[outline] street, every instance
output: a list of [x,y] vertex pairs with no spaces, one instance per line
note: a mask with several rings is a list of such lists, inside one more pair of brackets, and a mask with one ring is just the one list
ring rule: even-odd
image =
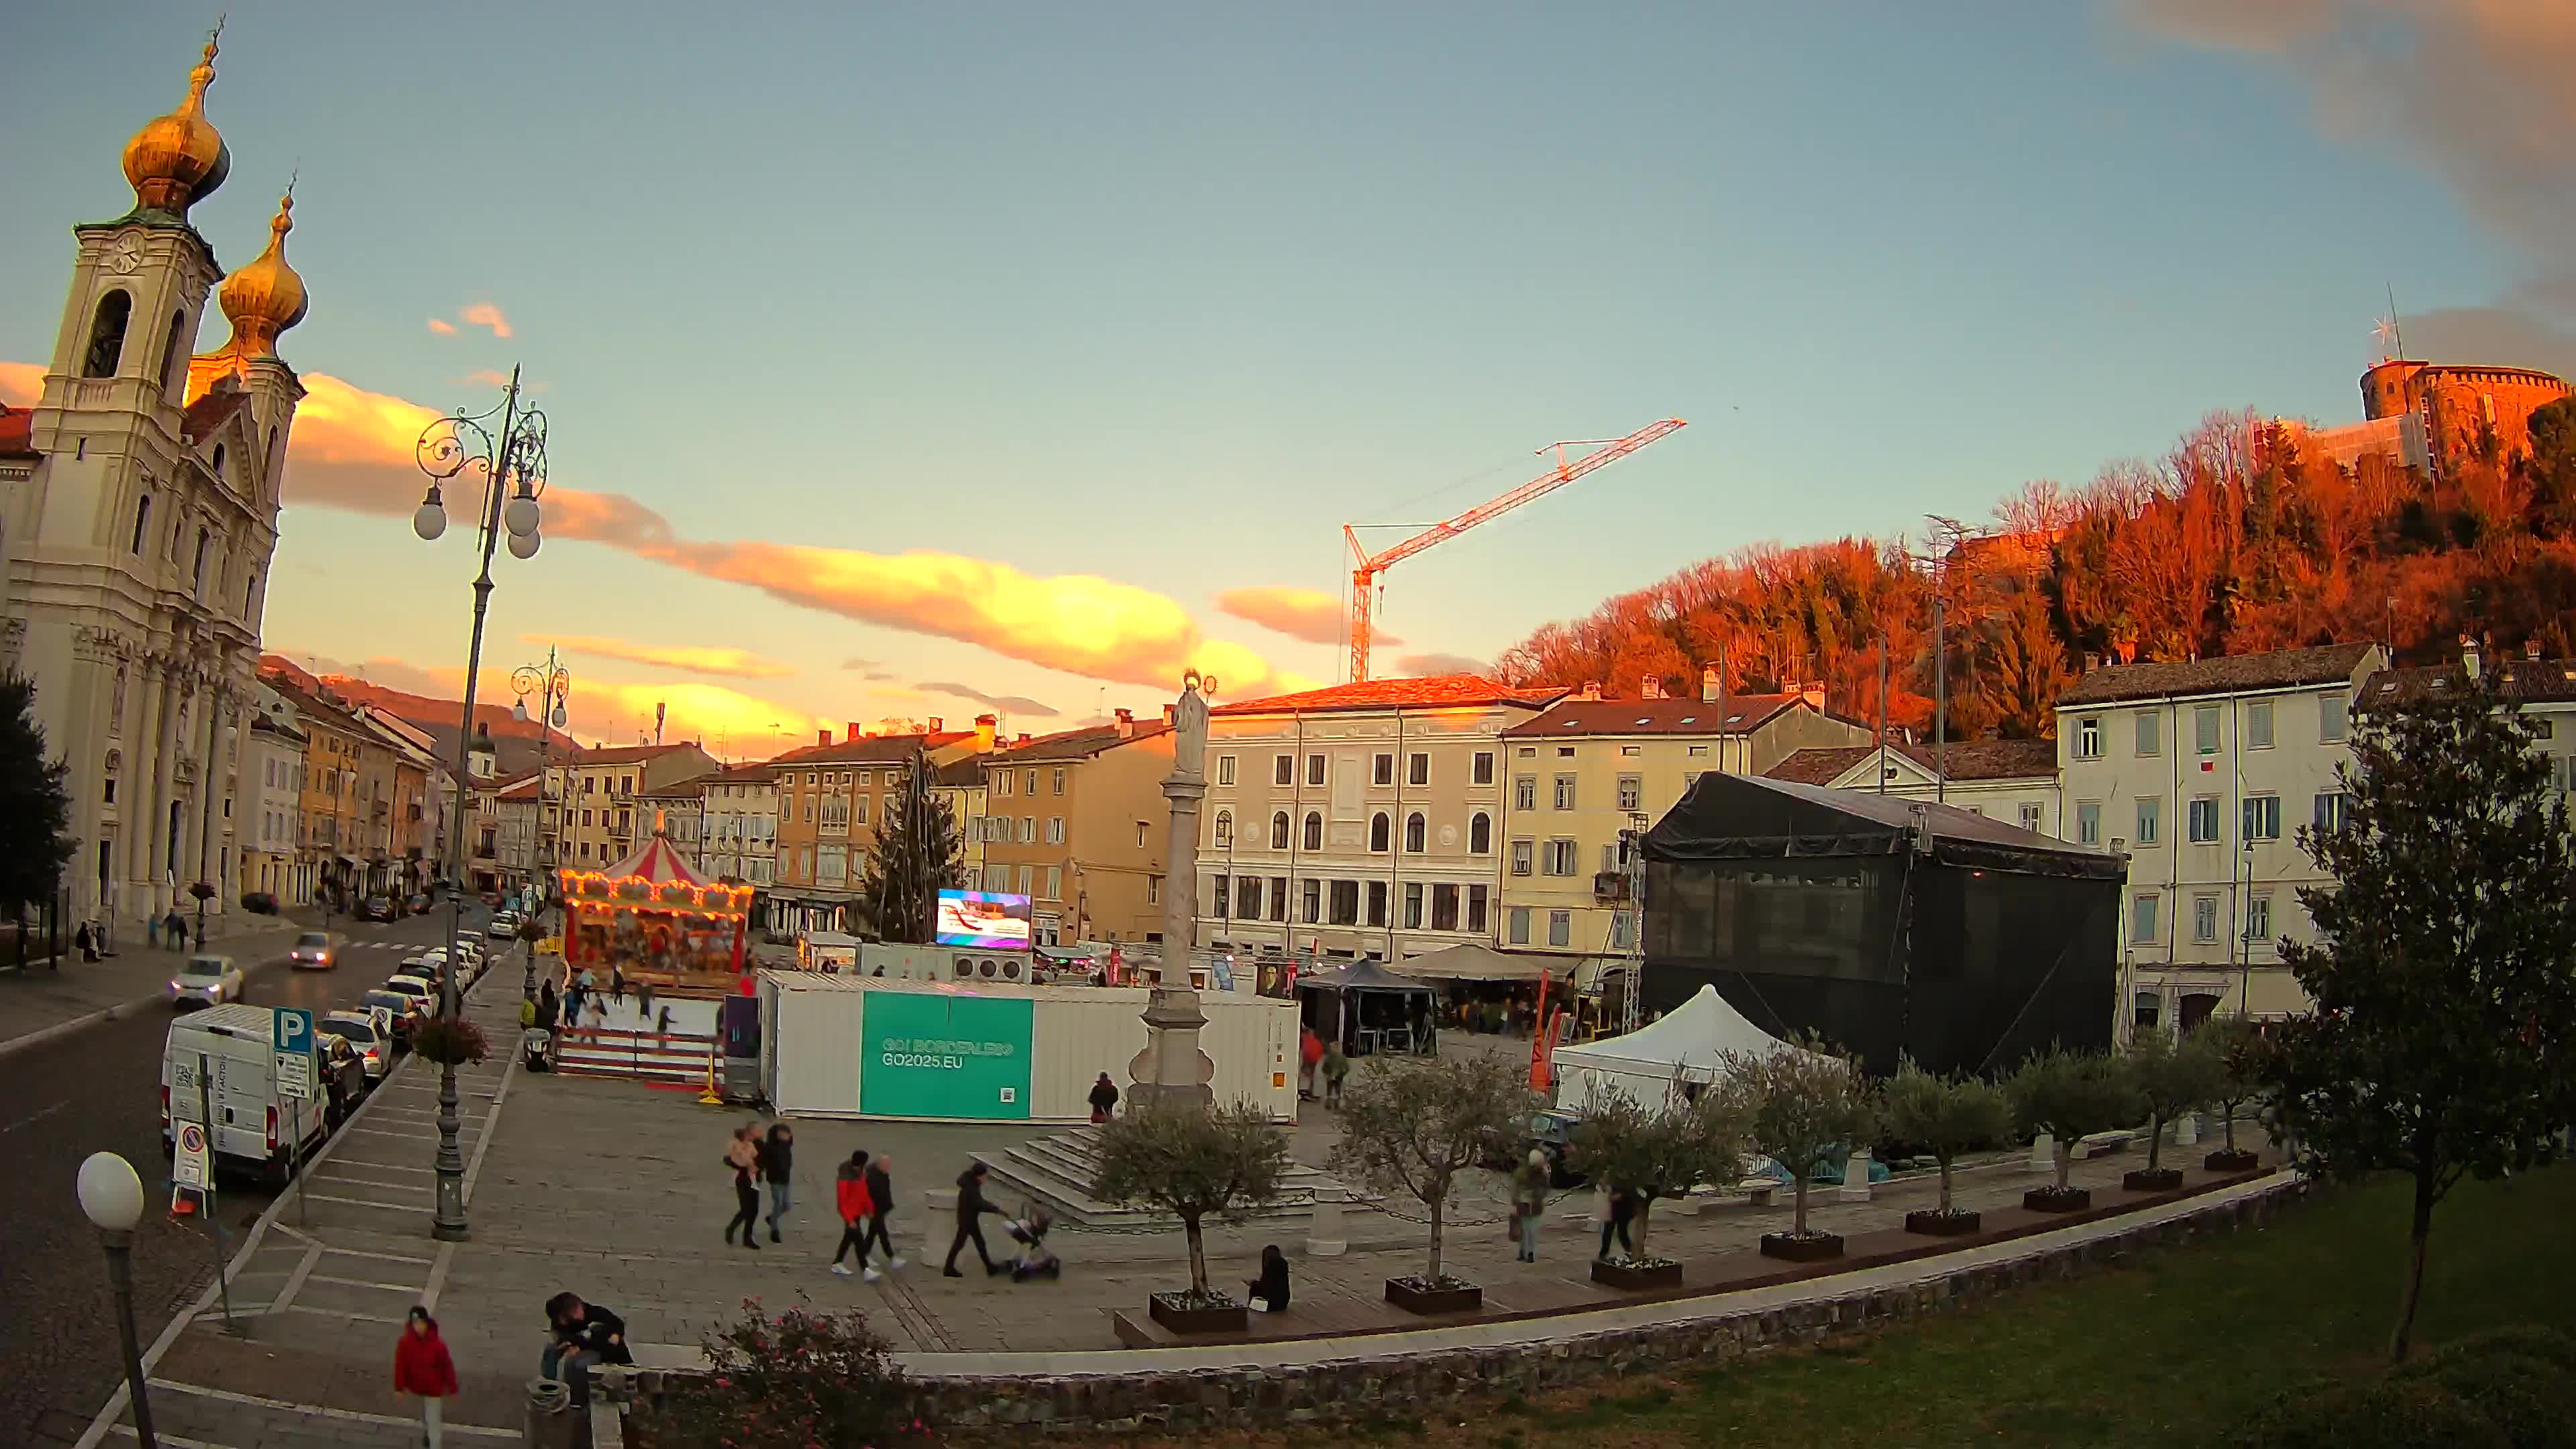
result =
[[[168,1014],[149,1012],[87,1028],[0,1059],[0,1194],[0,1315],[0,1443],[72,1441],[119,1379],[121,1360],[102,1252],[72,1192],[78,1164],[95,1150],[115,1150],[135,1165],[152,1205],[136,1235],[133,1256],[139,1334],[145,1346],[203,1287],[274,1193],[228,1176],[219,1182],[218,1218],[226,1240],[219,1244],[200,1222],[168,1217],[168,1159],[163,1155],[157,1087]],[[387,975],[406,954],[444,940],[448,918],[443,908],[390,925],[334,921],[345,942],[339,968],[328,972],[290,971],[280,944],[257,961],[244,960],[248,1002],[328,1010],[352,1004]],[[468,906],[469,923],[480,920],[481,908]]]

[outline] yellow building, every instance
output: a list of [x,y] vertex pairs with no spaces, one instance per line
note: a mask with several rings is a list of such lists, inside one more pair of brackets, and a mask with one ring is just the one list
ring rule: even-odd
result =
[[961,878],[970,888],[979,886],[984,877],[987,801],[986,756],[978,753],[938,766],[932,781],[932,794],[946,805],[958,837],[963,870]]
[[992,744],[991,724],[980,721],[977,731],[946,731],[935,717],[925,733],[871,734],[854,722],[838,743],[821,730],[815,745],[791,751],[769,762],[776,804],[775,883],[769,894],[769,929],[787,934],[811,930],[854,932],[861,927],[858,884],[890,810],[897,809],[912,769],[939,769]]
[[1169,809],[1159,784],[1173,768],[1173,736],[1169,721],[1139,722],[1120,709],[1113,723],[1025,740],[989,757],[984,766],[986,821],[981,888],[1032,896],[1034,937],[1038,944],[1161,941]]
[[1869,743],[1870,728],[1823,713],[1820,690],[1725,697],[1711,676],[1698,699],[1607,700],[1570,697],[1503,731],[1509,789],[1503,798],[1504,876],[1496,942],[1502,950],[1582,956],[1620,955],[1630,949],[1637,924],[1618,850],[1622,831],[1647,829],[1705,773],[1759,774],[1800,749]]
[[715,770],[718,763],[694,742],[587,750],[568,762],[549,766],[549,775],[560,788],[562,816],[558,847],[562,865],[577,870],[599,870],[626,857],[651,833],[652,821],[635,797],[683,779]]

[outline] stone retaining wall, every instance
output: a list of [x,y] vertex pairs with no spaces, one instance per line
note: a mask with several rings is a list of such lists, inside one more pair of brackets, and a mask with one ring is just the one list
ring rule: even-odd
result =
[[[1259,1427],[1378,1416],[1409,1418],[1467,1398],[1536,1393],[1607,1377],[1718,1365],[1781,1347],[1801,1347],[1868,1332],[2038,1283],[2067,1278],[2130,1253],[2262,1225],[2303,1194],[2304,1183],[2287,1178],[2277,1186],[2165,1221],[2114,1229],[2093,1238],[1970,1266],[1910,1285],[1830,1295],[1831,1278],[1809,1282],[1822,1296],[1789,1306],[1732,1310],[1713,1297],[1705,1314],[1687,1320],[1573,1335],[1554,1342],[1403,1351],[1401,1336],[1389,1336],[1385,1354],[1282,1367],[1237,1366],[1115,1375],[919,1379],[922,1417],[943,1431],[1109,1431]],[[638,1387],[650,1395],[659,1375],[646,1374]]]

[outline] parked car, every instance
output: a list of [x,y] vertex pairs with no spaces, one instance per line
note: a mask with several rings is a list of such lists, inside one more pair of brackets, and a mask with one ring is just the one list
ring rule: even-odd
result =
[[416,915],[426,913],[430,907],[430,897],[425,893],[415,893],[410,897],[409,906],[411,913]]
[[370,1009],[384,1011],[397,1053],[408,1051],[413,1027],[426,1017],[426,997],[412,993],[381,989],[368,992],[362,999],[362,1005]]
[[416,1019],[423,1019],[435,1013],[438,993],[436,986],[427,979],[414,975],[397,973],[386,980],[382,989],[413,1000],[418,1004],[415,1008]]
[[243,999],[245,988],[245,975],[231,956],[225,955],[197,954],[185,958],[168,986],[175,1007],[184,1009],[202,1006],[216,1006]]
[[487,940],[504,941],[515,939],[520,918],[513,912],[504,911],[496,914],[486,928]]
[[288,954],[290,966],[295,969],[334,969],[338,963],[339,939],[331,933],[323,931],[302,932]]
[[316,1032],[328,1032],[346,1041],[360,1060],[363,1072],[370,1083],[381,1080],[390,1069],[394,1050],[388,1023],[373,1010],[345,1010],[327,1013],[317,1023]]
[[258,914],[275,915],[280,913],[279,899],[272,893],[261,891],[245,892],[240,899],[241,906],[247,911]]
[[373,922],[392,922],[398,918],[399,910],[392,898],[382,895],[370,895],[362,901],[357,913],[361,919]]

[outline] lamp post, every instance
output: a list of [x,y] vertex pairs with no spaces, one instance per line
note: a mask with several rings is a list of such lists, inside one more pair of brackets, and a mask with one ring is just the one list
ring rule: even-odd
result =
[[76,1192],[83,1212],[99,1231],[107,1257],[110,1282],[115,1302],[135,1434],[142,1449],[156,1449],[157,1443],[151,1420],[135,1319],[130,1262],[132,1237],[144,1209],[143,1189],[134,1168],[116,1153],[101,1151],[87,1158],[78,1171]]
[[[522,408],[519,370],[514,367],[501,404],[476,414],[460,410],[429,425],[416,444],[417,463],[431,481],[413,520],[416,535],[426,542],[440,538],[448,521],[440,484],[479,468],[484,492],[478,512],[479,572],[473,584],[472,626],[455,763],[455,816],[461,823],[467,812],[475,702],[495,547],[506,533],[511,556],[524,560],[538,552],[546,461],[546,420],[541,410]],[[432,1232],[436,1239],[459,1242],[470,1235],[463,1202],[464,1161],[460,1148],[456,1063],[442,1063],[438,1118],[439,1144],[435,1157],[436,1201]],[[463,892],[452,890],[446,969],[441,972],[441,1013],[452,1019],[461,1015],[455,966],[461,958]],[[451,832],[447,868],[451,882],[463,876],[463,830]],[[498,414],[498,436],[484,424]]]
[[[539,844],[546,843],[545,813],[549,807],[546,794],[555,782],[551,772],[551,733],[568,725],[567,703],[571,677],[560,665],[552,647],[544,665],[524,665],[513,671],[511,684],[519,699],[512,712],[523,723],[530,718],[524,702],[532,693],[540,697],[541,781],[538,806]],[[533,999],[537,991],[533,939],[525,943],[526,967],[523,990],[527,999]],[[530,884],[539,891],[534,906],[541,912],[547,901],[540,883],[549,878],[555,863],[551,847],[543,869]],[[560,836],[561,804],[557,804],[556,838]]]

